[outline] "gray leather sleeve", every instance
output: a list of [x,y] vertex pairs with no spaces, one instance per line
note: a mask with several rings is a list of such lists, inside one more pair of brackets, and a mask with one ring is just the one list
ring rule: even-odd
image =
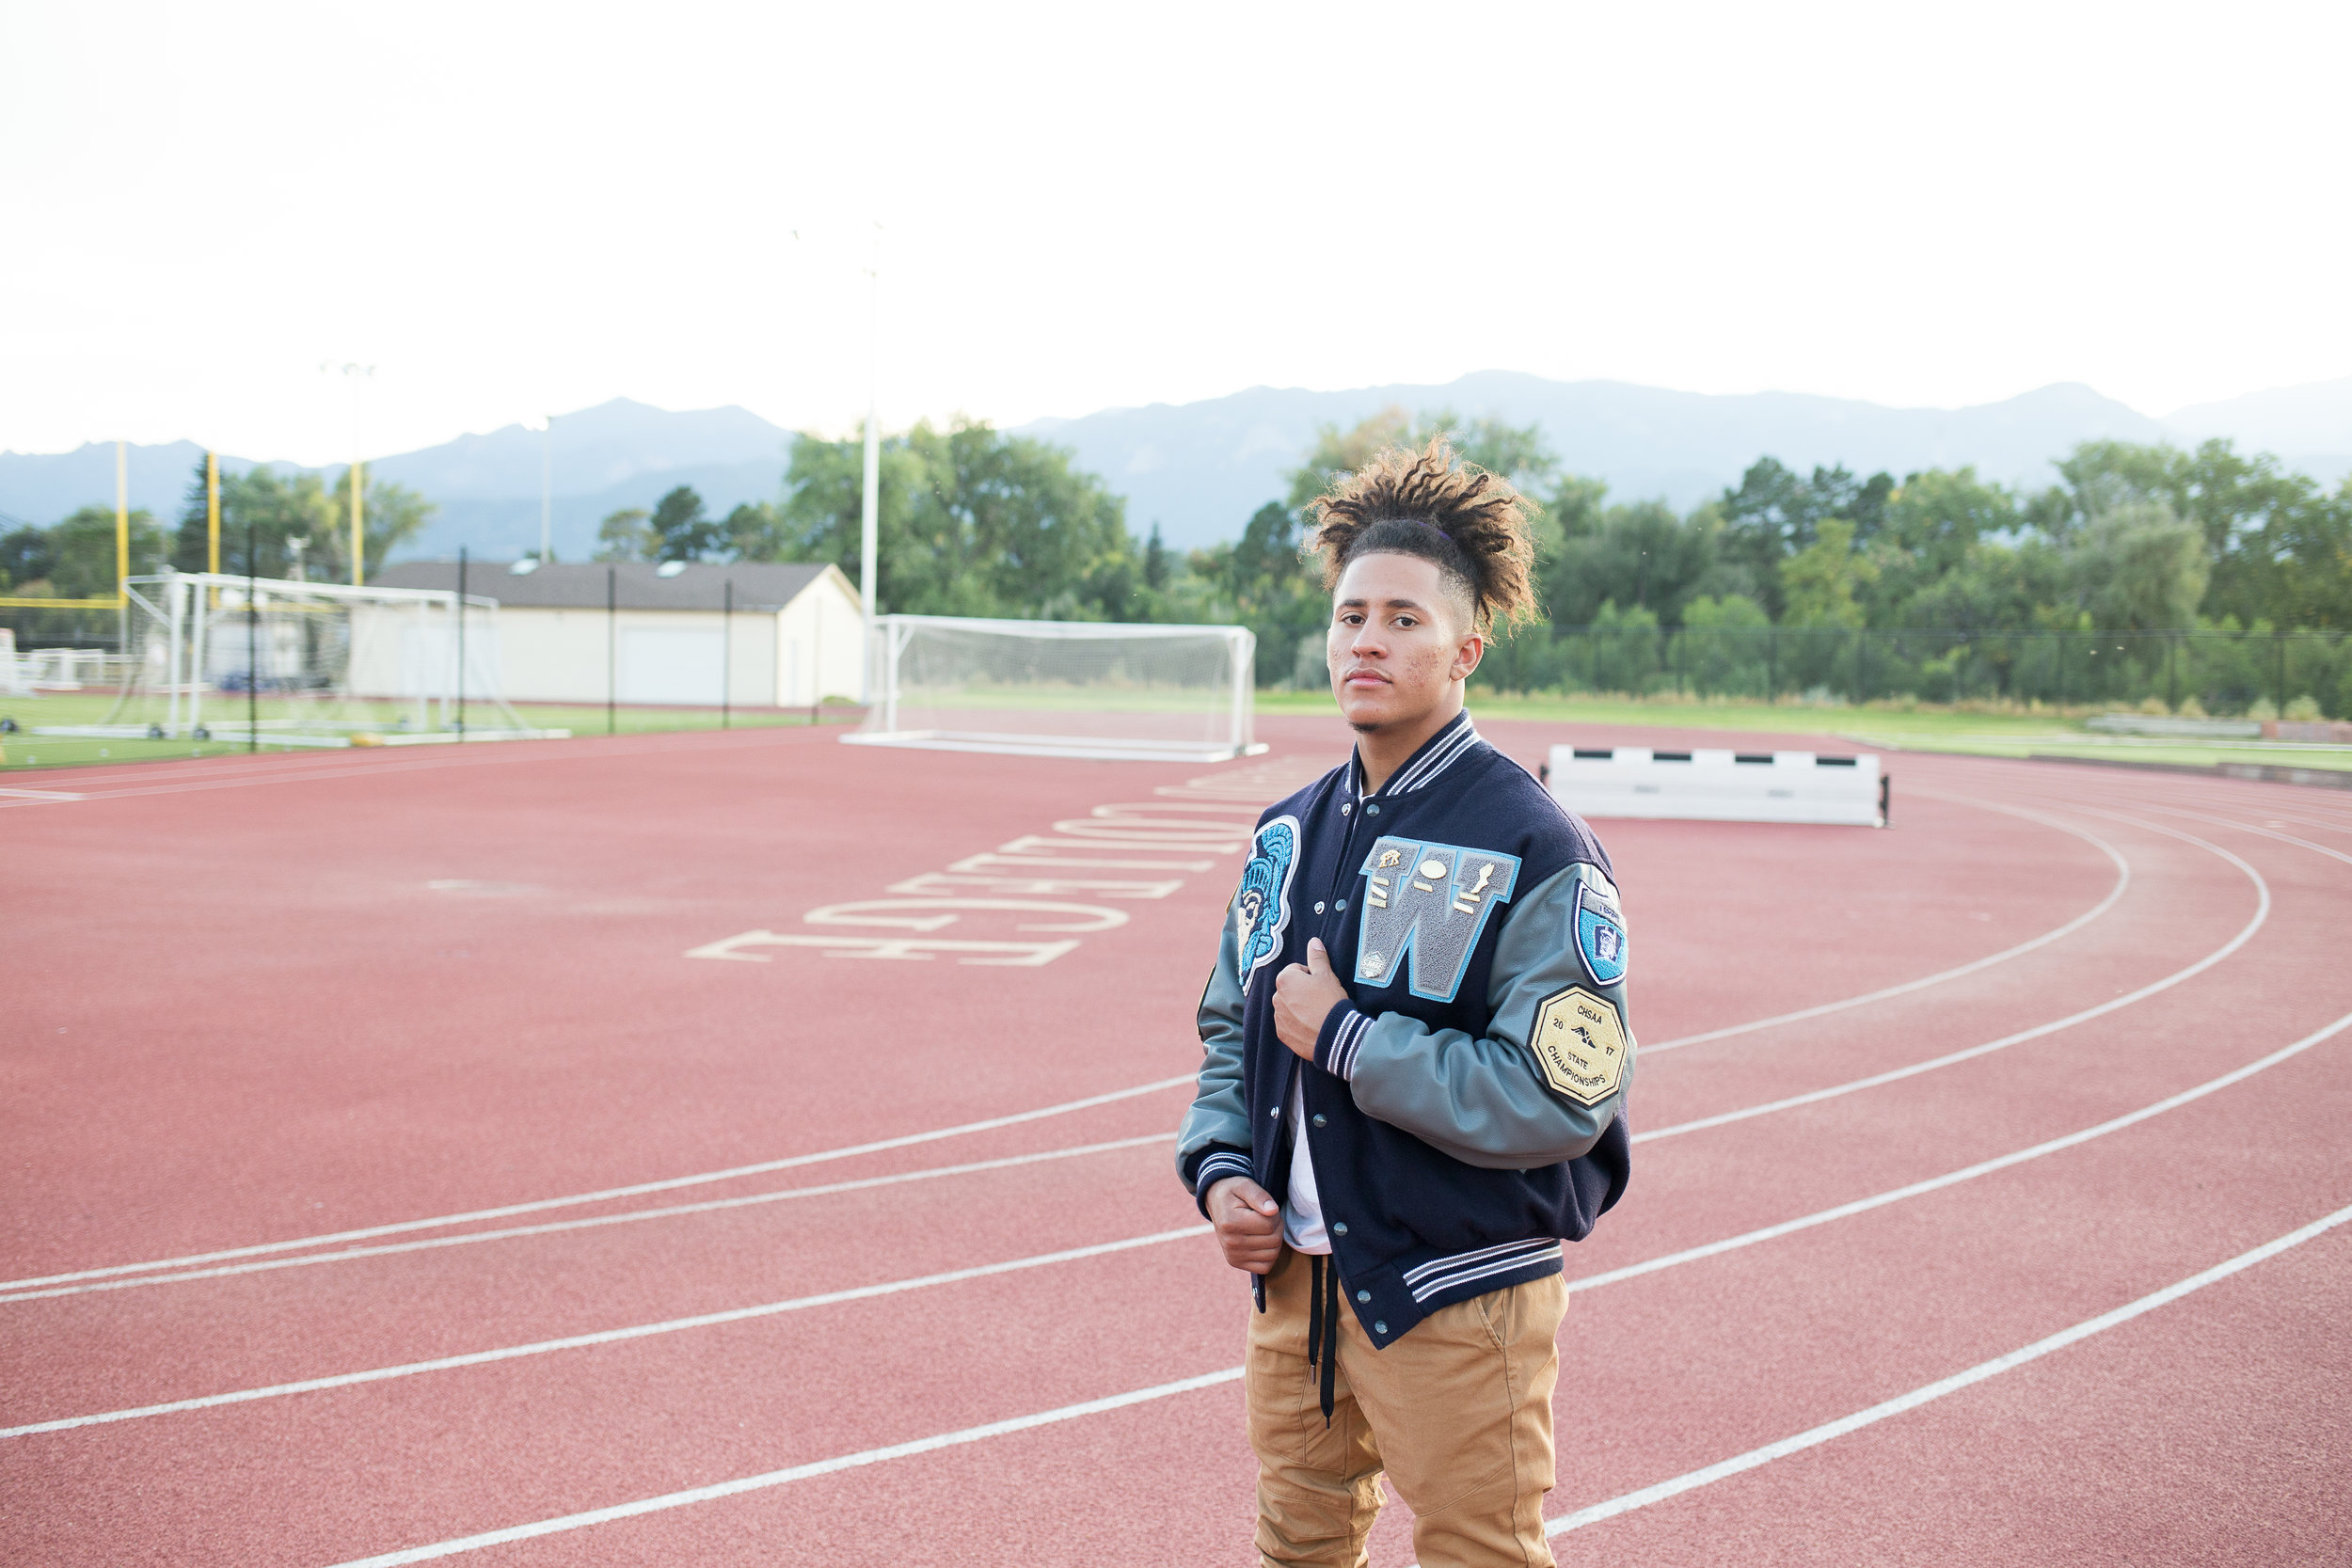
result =
[[[1479,1167],[1526,1169],[1558,1163],[1585,1154],[1622,1108],[1633,1076],[1633,1037],[1622,983],[1599,985],[1579,956],[1575,934],[1579,885],[1598,872],[1580,863],[1546,880],[1515,906],[1499,938],[1489,988],[1490,1033],[1479,1037],[1458,1030],[1434,1030],[1407,1015],[1389,1012],[1374,1018],[1355,1056],[1349,1080],[1355,1102],[1367,1114],[1411,1132],[1454,1158]],[[1625,1027],[1627,1055],[1615,1091],[1591,1108],[1550,1089],[1528,1042],[1543,1003],[1570,987],[1580,987],[1614,1006]]]
[[1248,1151],[1252,1142],[1243,1069],[1243,992],[1236,976],[1238,942],[1235,923],[1229,908],[1216,963],[1199,1004],[1198,1027],[1205,1053],[1195,1099],[1181,1125],[1175,1152],[1180,1178],[1188,1178],[1191,1162],[1204,1148],[1219,1145]]

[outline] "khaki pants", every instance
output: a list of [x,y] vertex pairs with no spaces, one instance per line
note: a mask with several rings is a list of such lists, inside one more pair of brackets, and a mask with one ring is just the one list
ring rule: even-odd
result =
[[1542,1499],[1555,1480],[1551,1401],[1558,1371],[1557,1338],[1568,1298],[1559,1275],[1443,1307],[1382,1351],[1374,1348],[1345,1298],[1340,1303],[1335,1408],[1327,1429],[1320,1407],[1319,1372],[1307,1362],[1311,1260],[1287,1249],[1266,1280],[1266,1311],[1251,1313],[1245,1371],[1250,1438],[1260,1462],[1258,1550],[1269,1568],[1359,1568],[1367,1561],[1365,1542],[1382,1501],[1377,1480],[1383,1470],[1415,1516],[1415,1544],[1422,1568],[1549,1568],[1554,1561],[1543,1529]]

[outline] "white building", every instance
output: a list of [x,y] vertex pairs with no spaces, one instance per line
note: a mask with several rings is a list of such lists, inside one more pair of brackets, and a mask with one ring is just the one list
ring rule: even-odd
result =
[[[829,564],[558,563],[537,566],[482,563],[469,565],[465,591],[499,600],[495,632],[469,629],[466,664],[494,682],[507,701],[720,705],[723,693],[734,707],[806,706],[826,697],[859,698],[863,635],[858,595],[841,570]],[[458,563],[434,561],[388,566],[373,578],[374,586],[446,590],[458,587]],[[366,639],[355,623],[354,644],[396,647],[398,635]]]

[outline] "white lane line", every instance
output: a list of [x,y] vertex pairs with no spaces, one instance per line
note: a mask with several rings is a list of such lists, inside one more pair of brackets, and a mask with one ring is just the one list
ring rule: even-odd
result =
[[[289,757],[289,765],[254,766],[224,778],[194,778],[195,769],[170,771],[158,784],[115,787],[91,786],[74,799],[92,801],[263,784],[355,778],[444,768],[538,762],[607,761],[614,758],[669,754],[694,755],[707,750],[740,749],[795,741],[805,731],[795,726],[739,731],[733,746],[638,744],[598,736],[581,737],[592,743],[578,750],[550,743],[511,750],[507,745],[458,748],[439,756],[361,761],[341,754],[310,767]],[[47,802],[0,800],[0,807]],[[129,770],[108,769],[111,777],[130,777]],[[675,732],[673,738],[694,732]],[[207,768],[206,773],[230,771]]]
[[2223,1089],[2294,1056],[2352,1026],[2352,1013],[2347,1013],[2308,1036],[2228,1073],[2110,1120],[1969,1166],[1752,1231],[1569,1282],[1570,1291],[1591,1289],[1745,1247],[1938,1190],[2079,1145],[2156,1117]]
[[127,1263],[0,1282],[0,1291],[169,1269],[496,1219],[707,1184],[979,1132],[1072,1113],[1197,1082],[1197,1073],[1188,1073],[1075,1101],[935,1130],[724,1169],[550,1198],[135,1263]]
[[2265,923],[2274,906],[2269,885],[2253,866],[2231,852],[2203,839],[2153,823],[2134,822],[2136,826],[2202,847],[2236,867],[2253,882],[2259,898],[2252,917],[2233,938],[2197,961],[2136,990],[2060,1019],[1937,1057],[1816,1090],[1633,1134],[1632,1143],[1640,1144],[1689,1133],[1830,1100],[1935,1070],[2058,1032],[2138,1003],[2196,976],[2241,949]]
[[1204,1224],[1168,1231],[787,1300],[405,1364],[0,1429],[2,1439],[341,1387],[730,1323],[852,1301],[863,1300],[1078,1260],[1207,1234],[1214,1228]]
[[2022,943],[1959,967],[1867,993],[1802,1009],[1639,1047],[1643,1054],[1649,1055],[1815,1018],[1916,991],[1989,969],[2065,938],[2108,913],[2128,888],[2133,874],[2128,862],[2112,845],[2083,830],[2038,812],[1953,797],[1936,798],[2032,820],[2081,838],[2105,853],[2117,868],[2117,879],[2106,895],[2090,910],[2052,930]]
[[[1185,1074],[1089,1098],[986,1120],[770,1162],[599,1191],[148,1261],[0,1281],[1,1303],[73,1292],[36,1291],[30,1288],[136,1274],[186,1269],[198,1265],[485,1221],[710,1183],[977,1132],[1086,1109],[1196,1082],[1197,1074]],[[2117,882],[2101,904],[2075,920],[2025,944],[1952,971],[1843,1001],[1645,1048],[1649,1053],[1838,1010],[1961,976],[2068,935],[2109,910],[2126,888],[2131,872],[2127,862],[2110,846],[2088,833],[2079,833],[2112,858],[2122,870]],[[1721,1119],[1740,1119],[1927,1070],[2031,1037],[2029,1033],[1885,1076],[1729,1115]],[[1636,1141],[1669,1136],[1713,1121],[1661,1129],[1636,1136]],[[2188,837],[2153,824],[2136,824],[2175,837]],[[2045,1027],[2046,1032],[2093,1015],[2086,1014]],[[2013,814],[2062,824],[2019,808]],[[205,1275],[174,1275],[175,1278],[213,1277],[226,1270]],[[1962,798],[1938,796],[1961,804],[1985,804]],[[343,1253],[336,1257],[373,1255],[384,1248],[363,1253]],[[2217,847],[2213,852],[2235,860]]]
[[1919,1407],[2049,1354],[2169,1304],[2313,1239],[2352,1219],[2352,1207],[2346,1207],[2207,1270],[2035,1342],[1870,1407],[1686,1474],[1547,1521],[1547,1535],[1556,1535],[1589,1526],[1745,1472]]
[[2183,808],[2155,806],[2141,807],[2169,815],[2185,816],[2253,834],[2304,848],[2352,866],[2352,855],[2296,836],[2277,831],[2274,827],[2258,825]]
[[[1721,1481],[1933,1402],[2145,1314],[2262,1262],[2352,1220],[2350,1206],[2199,1274],[2017,1350],[1876,1405],[1672,1480],[1547,1521],[1547,1534],[1564,1533]],[[1180,1381],[917,1440],[615,1505],[346,1561],[334,1568],[392,1568],[731,1497],[1172,1397],[1240,1379],[1244,1369],[1232,1367]]]
[[584,1218],[192,1270],[57,1286],[0,1294],[0,1304],[215,1278],[633,1223],[640,1221],[717,1212],[971,1174],[1173,1141],[1173,1131],[1104,1142],[868,1178]]
[[345,1562],[335,1568],[390,1568],[673,1509],[989,1439],[1175,1396],[1239,1379],[1244,1369],[1234,1367],[1137,1390],[728,1481]]
[[[26,1425],[0,1431],[2,1438],[348,1386],[669,1332],[1084,1258],[1209,1233],[1209,1226],[1198,1226],[1086,1248],[796,1300],[515,1347]],[[1566,1283],[1569,1292],[1588,1291],[1740,1249],[1938,1190],[2074,1147],[2159,1116],[2250,1077],[2297,1054],[2352,1026],[2352,1012],[2291,1044],[2211,1081],[2102,1124],[1947,1174],[1746,1233]]]

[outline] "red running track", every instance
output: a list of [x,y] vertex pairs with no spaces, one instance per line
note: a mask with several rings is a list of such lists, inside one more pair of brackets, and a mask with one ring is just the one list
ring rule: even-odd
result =
[[[1336,723],[1279,720],[1271,756],[1213,769],[870,752],[794,731],[157,766],[17,781],[82,797],[0,808],[10,894],[5,1186],[0,1203],[0,1561],[32,1563],[1238,1562],[1248,1555],[1251,1479],[1233,1368],[1247,1303],[1170,1175],[1168,1138],[1199,1055],[1188,1019],[1254,807],[1343,752]],[[2298,1234],[2352,1204],[2352,987],[2340,939],[2352,910],[2352,811],[2323,792],[2093,768],[1898,756],[1894,832],[1604,821],[1637,938],[1637,1180],[1626,1202],[1571,1259],[1555,1515],[1564,1561],[2321,1561],[2343,1552],[2352,1226]],[[1531,764],[1563,729],[1494,723],[1489,736]],[[2160,1293],[2287,1236],[2295,1244],[2172,1299]],[[1375,1563],[1410,1560],[1400,1506],[1375,1531]],[[2013,1367],[2001,1359],[2080,1325],[2091,1331]],[[1580,743],[1697,737],[1579,730]]]

